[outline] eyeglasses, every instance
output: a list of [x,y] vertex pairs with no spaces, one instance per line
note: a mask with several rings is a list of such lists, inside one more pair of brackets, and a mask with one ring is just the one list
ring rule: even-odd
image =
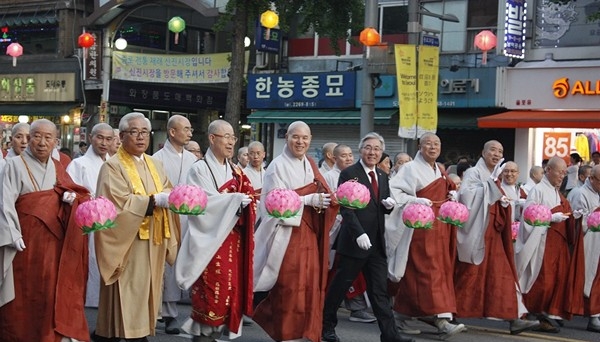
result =
[[262,152],[250,152],[247,154],[251,157],[255,157],[263,155],[262,154]]
[[144,137],[144,138],[149,136],[150,135],[150,131],[140,131],[133,129],[135,130],[125,131],[122,132],[129,134],[130,136],[139,137],[141,136]]
[[235,136],[228,133],[224,135],[217,134],[213,133],[212,135],[216,136],[217,137],[223,138],[229,141],[236,142],[237,142],[238,138]]
[[189,152],[194,153],[199,153],[202,151],[200,150],[188,150]]
[[520,171],[516,170],[512,170],[507,169],[503,170],[505,174],[506,173],[517,173]]
[[194,128],[189,127],[185,127],[181,129],[186,133],[192,133],[194,132]]
[[382,151],[382,149],[381,148],[377,146],[373,147],[374,146],[366,145],[368,146],[363,146],[363,150],[367,151],[368,152],[373,152],[377,153]]

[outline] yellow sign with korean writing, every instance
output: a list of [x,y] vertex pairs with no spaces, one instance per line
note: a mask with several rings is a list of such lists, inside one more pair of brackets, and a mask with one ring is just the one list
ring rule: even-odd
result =
[[439,48],[435,46],[419,46],[418,61],[418,78],[417,87],[418,91],[417,122],[417,137],[421,137],[424,133],[428,132],[435,133],[437,128],[438,115],[437,108],[438,72],[439,72]]
[[415,139],[417,135],[417,69],[416,50],[415,45],[395,44],[395,53],[399,108],[399,125],[398,136],[404,138]]
[[[119,51],[113,51],[112,78],[117,79],[141,82],[190,84],[188,83],[224,83],[229,82],[230,60],[231,53],[225,53],[194,55],[169,55],[149,54],[131,53]],[[247,69],[249,53],[246,52],[245,60]]]

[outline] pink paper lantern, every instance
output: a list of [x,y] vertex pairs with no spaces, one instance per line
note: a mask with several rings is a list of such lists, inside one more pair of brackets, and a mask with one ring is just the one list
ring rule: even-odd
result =
[[481,64],[484,65],[487,63],[487,51],[495,48],[497,44],[497,39],[494,33],[488,30],[483,30],[476,35],[474,41],[474,45],[483,51],[482,62]]
[[204,214],[207,204],[208,199],[206,194],[202,188],[192,185],[177,185],[171,191],[168,198],[170,210],[178,214],[189,215],[200,215]]
[[515,242],[517,242],[516,241],[520,227],[520,223],[519,221],[515,221],[511,223],[511,229],[512,241]]
[[365,208],[368,204],[370,200],[370,192],[368,188],[364,185],[354,180],[350,180],[345,182],[339,186],[336,192],[336,196],[339,204],[348,208],[355,209],[361,209]]
[[265,207],[269,215],[276,218],[287,218],[294,217],[302,207],[302,201],[299,195],[295,191],[287,189],[274,189],[267,194],[265,198]]
[[523,212],[523,220],[528,224],[535,227],[539,226],[543,226],[547,227],[550,225],[552,214],[551,210],[547,206],[540,204],[530,204]]
[[76,224],[82,228],[84,234],[88,234],[97,231],[112,228],[115,226],[115,221],[117,214],[115,205],[110,201],[104,197],[101,196],[97,198],[83,203],[78,206],[75,215]]
[[593,232],[600,232],[600,211],[594,211],[588,216],[587,221],[587,225],[589,230]]
[[457,202],[449,201],[442,204],[439,210],[438,215],[438,219],[443,222],[459,227],[462,227],[464,223],[468,220],[469,216],[469,212],[467,208],[464,204]]
[[16,67],[17,61],[17,57],[21,56],[23,53],[23,48],[19,43],[15,42],[13,43],[12,43],[7,47],[6,54],[11,56],[12,58],[13,56],[13,67]]
[[412,203],[405,207],[402,213],[402,220],[406,227],[416,229],[431,229],[434,221],[435,217],[433,210],[429,206],[421,204]]

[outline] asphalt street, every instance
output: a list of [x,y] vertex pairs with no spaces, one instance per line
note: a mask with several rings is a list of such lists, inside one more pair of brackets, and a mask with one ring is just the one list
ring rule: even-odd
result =
[[[586,332],[587,318],[577,317],[570,321],[565,322],[565,326],[561,328],[561,332],[556,334],[533,332],[526,332],[519,335],[510,335],[508,328],[508,323],[501,321],[481,319],[470,319],[458,320],[468,326],[468,331],[452,337],[447,340],[453,342],[484,342],[528,341],[535,342],[548,341],[565,342],[600,341],[600,333]],[[336,331],[342,342],[379,342],[379,330],[376,323],[369,324],[352,322],[348,320],[349,312],[341,308],[338,313],[339,323]],[[268,342],[273,341],[256,323],[249,326],[243,326],[243,336],[233,341],[237,342]],[[434,341],[441,341],[440,337],[436,332],[436,328],[419,321],[413,320],[408,322],[411,327],[416,327],[423,332],[419,335],[413,336],[417,342]],[[167,335],[164,331],[164,324],[158,323],[155,336],[148,337],[150,342],[176,342],[191,341],[191,336],[186,334],[174,335]],[[93,331],[96,321],[97,309],[86,308],[86,313],[90,327],[90,331]],[[180,314],[179,321],[181,322],[190,315],[191,309],[189,304],[178,304]],[[223,338],[218,341],[230,341]]]

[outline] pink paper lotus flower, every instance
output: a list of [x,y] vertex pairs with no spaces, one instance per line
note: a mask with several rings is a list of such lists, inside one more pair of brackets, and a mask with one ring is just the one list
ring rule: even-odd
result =
[[208,199],[204,190],[199,187],[192,185],[177,185],[171,191],[168,198],[170,210],[178,214],[189,215],[202,215],[206,208]]
[[518,221],[513,221],[511,224],[512,241],[515,243],[517,238],[520,226],[520,222]]
[[587,221],[587,225],[589,230],[593,232],[600,232],[600,211],[594,211],[588,216]]
[[412,203],[405,207],[402,213],[402,220],[406,227],[416,229],[431,229],[434,221],[435,217],[433,210],[429,206],[421,204]]
[[295,191],[287,189],[274,189],[267,194],[265,200],[265,207],[269,215],[276,218],[287,218],[294,217],[298,213],[302,206],[302,201],[299,195]]
[[370,192],[368,188],[364,185],[354,180],[350,180],[345,182],[339,186],[336,192],[336,196],[339,204],[348,208],[355,209],[361,209],[365,208],[368,204],[370,200]]
[[543,226],[548,227],[550,224],[552,216],[551,210],[547,206],[540,204],[531,204],[523,211],[523,220],[528,224],[532,226]]
[[469,212],[467,208],[464,204],[457,202],[451,201],[447,201],[441,205],[438,214],[439,214],[438,219],[443,222],[459,227],[462,227],[464,223],[468,220],[469,216]]
[[82,228],[84,234],[88,234],[97,231],[112,228],[115,226],[114,220],[115,221],[117,214],[116,208],[113,203],[104,197],[101,196],[97,198],[80,204],[77,208],[75,215],[76,224]]

